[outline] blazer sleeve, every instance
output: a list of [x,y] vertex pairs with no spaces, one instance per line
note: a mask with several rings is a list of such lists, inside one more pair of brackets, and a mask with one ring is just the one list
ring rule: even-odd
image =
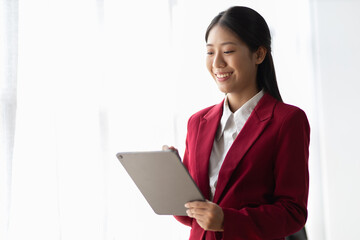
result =
[[275,186],[273,194],[273,203],[261,205],[257,207],[246,207],[241,209],[223,208],[224,216],[224,227],[223,240],[248,239],[276,239],[285,237],[301,229],[305,224],[307,217],[307,204],[309,181],[308,164],[310,133],[310,128],[305,113],[296,107],[296,110],[288,112],[280,126],[277,138],[273,174],[274,174]]
[[[188,131],[187,135],[186,140],[186,146],[184,155],[183,159],[183,163],[186,168],[189,169],[189,152],[188,145],[189,131]],[[193,219],[187,216],[174,216],[176,220],[177,220],[183,224],[191,227]],[[188,122],[188,130],[189,130],[189,125],[192,118],[193,117],[191,117]]]

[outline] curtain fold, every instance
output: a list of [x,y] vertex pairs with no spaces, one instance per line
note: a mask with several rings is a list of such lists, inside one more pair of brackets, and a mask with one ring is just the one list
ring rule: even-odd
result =
[[15,127],[17,100],[17,67],[18,45],[18,1],[1,0],[0,3],[0,239],[5,239],[8,231],[10,211],[11,195],[12,162],[14,143]]

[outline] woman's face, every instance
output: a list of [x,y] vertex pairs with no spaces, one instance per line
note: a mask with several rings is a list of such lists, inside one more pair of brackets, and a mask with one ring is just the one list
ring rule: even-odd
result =
[[255,52],[251,52],[247,45],[240,40],[234,33],[226,28],[219,25],[216,25],[210,30],[207,41],[207,57],[206,62],[208,70],[215,80],[220,90],[231,95],[237,95],[246,97],[255,95],[258,91],[256,81],[257,66],[261,63],[263,59],[259,58],[259,51]]

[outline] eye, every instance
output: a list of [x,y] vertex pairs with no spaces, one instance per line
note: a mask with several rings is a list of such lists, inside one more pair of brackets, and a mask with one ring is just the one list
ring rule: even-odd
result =
[[213,52],[209,51],[208,50],[207,55],[213,55]]
[[232,50],[230,51],[224,51],[224,54],[229,54],[234,52],[236,52]]

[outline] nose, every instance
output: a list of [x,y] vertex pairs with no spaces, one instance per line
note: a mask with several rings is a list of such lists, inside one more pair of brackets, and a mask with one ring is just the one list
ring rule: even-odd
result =
[[226,65],[226,63],[222,55],[220,54],[216,54],[213,60],[213,67],[216,68],[224,68]]

